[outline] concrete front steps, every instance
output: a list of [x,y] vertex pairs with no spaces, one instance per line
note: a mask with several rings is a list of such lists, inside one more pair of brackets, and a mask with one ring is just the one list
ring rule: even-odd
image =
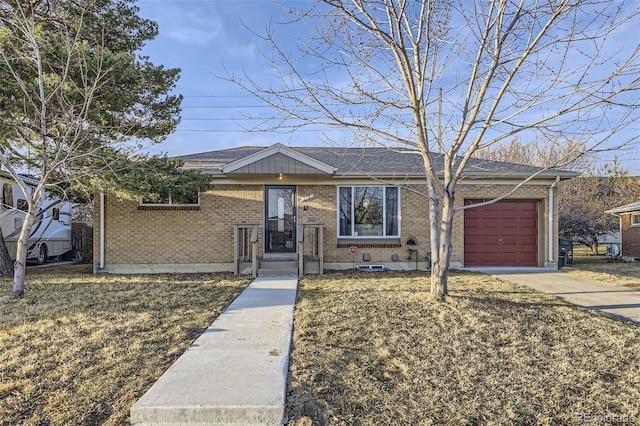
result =
[[266,277],[256,279],[159,379],[131,409],[130,420],[134,426],[217,425],[282,425],[283,421],[294,306],[297,288],[297,277],[270,278]]
[[291,254],[287,253],[280,254],[276,253],[271,254],[265,253],[262,260],[259,260],[258,271],[258,277],[298,277],[298,261],[295,253]]

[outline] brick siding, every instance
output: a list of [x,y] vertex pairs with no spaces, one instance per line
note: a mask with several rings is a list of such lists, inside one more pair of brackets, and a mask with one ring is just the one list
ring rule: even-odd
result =
[[[105,264],[199,264],[233,262],[233,242],[234,224],[243,223],[261,223],[263,219],[263,190],[261,185],[219,185],[201,196],[199,210],[139,210],[136,202],[118,200],[112,196],[105,197]],[[94,252],[98,253],[97,241],[100,235],[94,237]],[[94,229],[99,233],[99,223],[94,223]]]
[[[112,196],[107,196],[105,204],[105,265],[148,265],[152,264],[179,265],[210,264],[233,265],[233,237],[235,224],[260,224],[260,241],[259,254],[263,253],[264,227],[264,185],[239,185],[221,184],[201,195],[199,210],[141,210],[136,202],[118,200]],[[401,262],[406,260],[408,248],[417,249],[420,261],[424,262],[426,253],[430,251],[427,197],[414,192],[426,193],[426,186],[414,185],[411,191],[401,189],[401,247],[361,247],[355,259],[356,263],[362,263],[362,254],[370,254],[370,263],[392,264],[392,255],[398,255]],[[337,235],[337,190],[335,185],[304,184],[297,186],[298,200],[313,193],[313,198],[298,204],[298,224],[324,224],[324,264],[349,264],[354,260],[348,247],[339,247]],[[539,266],[544,266],[548,256],[548,185],[525,185],[509,198],[539,201]],[[502,194],[508,186],[468,184],[458,186],[455,202],[456,207],[462,206],[465,199],[492,198]],[[464,265],[464,212],[457,212],[454,221],[452,262]],[[95,218],[94,252],[99,253],[100,216]],[[406,246],[408,236],[416,237],[418,245]],[[556,207],[555,227],[553,235],[557,235],[557,211]],[[96,255],[93,262],[97,266],[100,257]],[[97,200],[95,213],[101,211]],[[554,253],[557,253],[557,241],[554,241]]]
[[640,226],[631,226],[631,213],[621,215],[622,243],[622,255],[630,257],[640,258]]

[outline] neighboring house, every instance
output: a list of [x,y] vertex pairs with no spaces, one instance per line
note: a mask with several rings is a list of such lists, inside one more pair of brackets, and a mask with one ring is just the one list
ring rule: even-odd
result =
[[618,216],[620,220],[620,233],[621,255],[627,257],[640,258],[640,201],[628,204],[606,211],[608,213]]
[[[241,147],[184,156],[184,168],[211,174],[212,189],[185,200],[167,200],[163,203],[121,201],[110,195],[101,195],[95,207],[95,270],[118,273],[145,272],[196,272],[229,271],[254,274],[268,262],[289,261],[291,267],[310,273],[351,268],[356,264],[395,269],[427,269],[430,248],[427,192],[422,158],[417,151],[370,148],[289,147],[277,143],[269,147]],[[538,173],[508,198],[484,207],[468,209],[455,214],[451,267],[488,266],[526,266],[556,268],[558,264],[558,216],[556,185],[559,180],[575,177],[577,173],[553,169],[543,171],[534,167],[472,159],[456,191],[456,205],[460,206],[500,196],[526,178]]]

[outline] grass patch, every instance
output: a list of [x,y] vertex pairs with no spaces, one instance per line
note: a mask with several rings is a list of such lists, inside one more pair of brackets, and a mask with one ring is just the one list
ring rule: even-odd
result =
[[640,290],[640,262],[625,262],[606,256],[575,256],[573,264],[561,269],[564,271],[579,276],[609,283],[614,285],[623,286]]
[[41,269],[28,272],[25,296],[22,300],[10,300],[11,283],[7,280],[0,281],[0,423],[30,425],[129,425],[129,409],[161,375],[247,285],[249,280],[221,274],[175,274],[127,276],[121,275],[91,275],[91,266],[82,265],[57,269]]
[[296,310],[287,401],[289,425],[409,425],[454,424],[580,424],[579,414],[606,415],[640,421],[640,328],[562,302],[557,299],[486,275],[473,273],[452,273],[449,280],[451,295],[445,303],[432,302],[429,295],[429,280],[424,274],[384,272],[380,274],[348,273],[305,278],[301,281]]

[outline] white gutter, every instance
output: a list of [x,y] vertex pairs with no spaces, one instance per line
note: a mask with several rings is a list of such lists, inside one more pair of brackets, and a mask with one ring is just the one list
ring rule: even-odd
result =
[[104,193],[100,193],[100,229],[99,246],[100,244],[99,251],[99,270],[103,270],[105,262],[105,221],[104,217],[105,207],[104,208],[105,198]]
[[556,175],[556,180],[549,188],[549,207],[548,230],[548,242],[549,262],[554,262],[554,187],[559,183],[560,177]]

